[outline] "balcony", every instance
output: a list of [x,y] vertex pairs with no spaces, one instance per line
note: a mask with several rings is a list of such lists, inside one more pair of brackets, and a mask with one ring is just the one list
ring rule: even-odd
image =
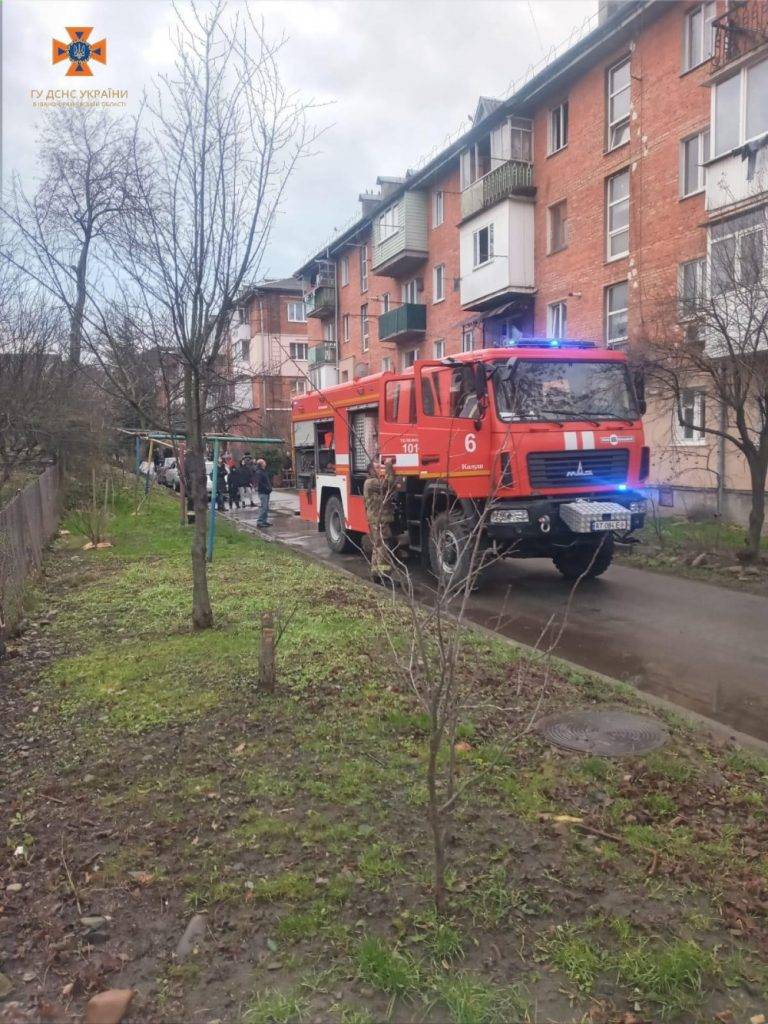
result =
[[532,196],[534,192],[533,179],[533,164],[527,161],[511,160],[502,164],[465,188],[461,195],[461,216],[463,220],[500,201],[511,196],[522,195]]
[[336,292],[334,285],[321,285],[306,293],[304,297],[305,307],[307,317],[312,317],[325,318],[333,316],[335,311]]
[[395,277],[412,273],[428,256],[427,229],[427,193],[418,191],[407,192],[392,206],[381,214],[376,216],[373,221],[371,269],[373,274]]
[[729,10],[713,20],[712,24],[715,31],[713,53],[710,64],[710,71],[714,73],[760,46],[768,42],[768,0],[732,0]]
[[336,346],[331,343],[323,343],[309,349],[309,364],[310,368],[328,364],[336,364]]
[[426,308],[425,304],[405,303],[378,316],[379,340],[399,343],[408,342],[420,339],[424,336],[426,329]]

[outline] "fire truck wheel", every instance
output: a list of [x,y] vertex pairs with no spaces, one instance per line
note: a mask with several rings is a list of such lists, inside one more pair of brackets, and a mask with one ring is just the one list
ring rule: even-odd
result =
[[352,552],[357,548],[345,527],[345,518],[341,499],[336,496],[331,496],[326,503],[324,515],[324,525],[327,543],[332,551],[339,554]]
[[566,580],[575,580],[582,576],[586,578],[594,578],[601,575],[610,567],[614,551],[613,538],[606,537],[597,551],[593,545],[577,545],[571,548],[565,548],[553,555],[553,561],[556,567]]
[[[474,546],[471,542],[471,527],[465,516],[459,509],[440,513],[431,522],[428,545],[430,569],[439,582],[444,585],[449,584],[453,587],[464,581],[471,570],[472,555]],[[479,564],[474,574],[479,577]],[[479,581],[475,578],[474,587]]]

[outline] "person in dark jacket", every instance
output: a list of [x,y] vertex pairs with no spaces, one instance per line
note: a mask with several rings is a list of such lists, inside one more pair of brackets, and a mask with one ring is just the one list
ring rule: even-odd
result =
[[258,459],[256,463],[255,485],[259,498],[259,514],[257,520],[257,527],[265,528],[271,525],[268,521],[268,516],[270,496],[272,489],[270,477],[267,471],[267,465],[264,459]]
[[230,511],[234,508],[240,508],[240,491],[242,484],[242,469],[236,464],[231,466],[227,480],[230,506]]
[[224,456],[222,456],[217,467],[217,510],[221,511],[225,511],[226,504],[227,484],[227,469]]

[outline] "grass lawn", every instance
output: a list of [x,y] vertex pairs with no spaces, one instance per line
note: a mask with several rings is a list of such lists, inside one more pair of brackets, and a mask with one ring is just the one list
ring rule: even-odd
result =
[[[480,696],[504,709],[463,722],[460,773],[472,783],[458,811],[450,851],[451,916],[439,920],[431,907],[429,845],[424,816],[425,722],[393,665],[382,632],[403,636],[403,611],[367,586],[223,525],[210,583],[218,627],[199,636],[189,633],[188,533],[178,526],[177,504],[157,493],[138,517],[124,495],[111,528],[113,549],[86,552],[75,535],[57,540],[34,598],[33,622],[0,672],[4,703],[0,782],[5,834],[0,901],[0,970],[10,981],[18,1020],[39,1020],[45,1003],[63,1020],[78,1019],[90,995],[107,987],[136,989],[130,1021],[369,1024],[383,1020],[493,1024],[557,1022],[744,1021],[768,1009],[768,860],[766,852],[768,762],[749,752],[716,744],[670,715],[671,744],[650,756],[613,760],[567,753],[548,746],[535,732],[507,751],[503,739],[534,707],[543,679],[533,667],[521,698],[508,707],[507,687],[523,655],[506,643],[468,632],[464,668]],[[552,679],[541,710],[604,704],[644,707],[634,695],[578,673],[563,672]],[[279,650],[280,691],[269,699],[254,690],[259,613],[268,607],[293,613]],[[205,930],[186,959],[173,953],[192,914],[205,912]]]

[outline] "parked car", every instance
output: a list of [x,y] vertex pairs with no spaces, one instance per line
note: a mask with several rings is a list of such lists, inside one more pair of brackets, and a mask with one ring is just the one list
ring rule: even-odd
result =
[[156,475],[156,471],[154,463],[145,460],[140,463],[139,471],[139,475],[143,477],[149,475],[150,479],[154,479]]
[[160,464],[157,474],[157,481],[167,486],[172,486],[172,482],[167,477],[168,472],[176,468],[177,461],[175,457],[166,457]]
[[163,482],[169,487],[176,491],[180,491],[180,479],[177,459],[172,459],[173,465],[165,468]]

